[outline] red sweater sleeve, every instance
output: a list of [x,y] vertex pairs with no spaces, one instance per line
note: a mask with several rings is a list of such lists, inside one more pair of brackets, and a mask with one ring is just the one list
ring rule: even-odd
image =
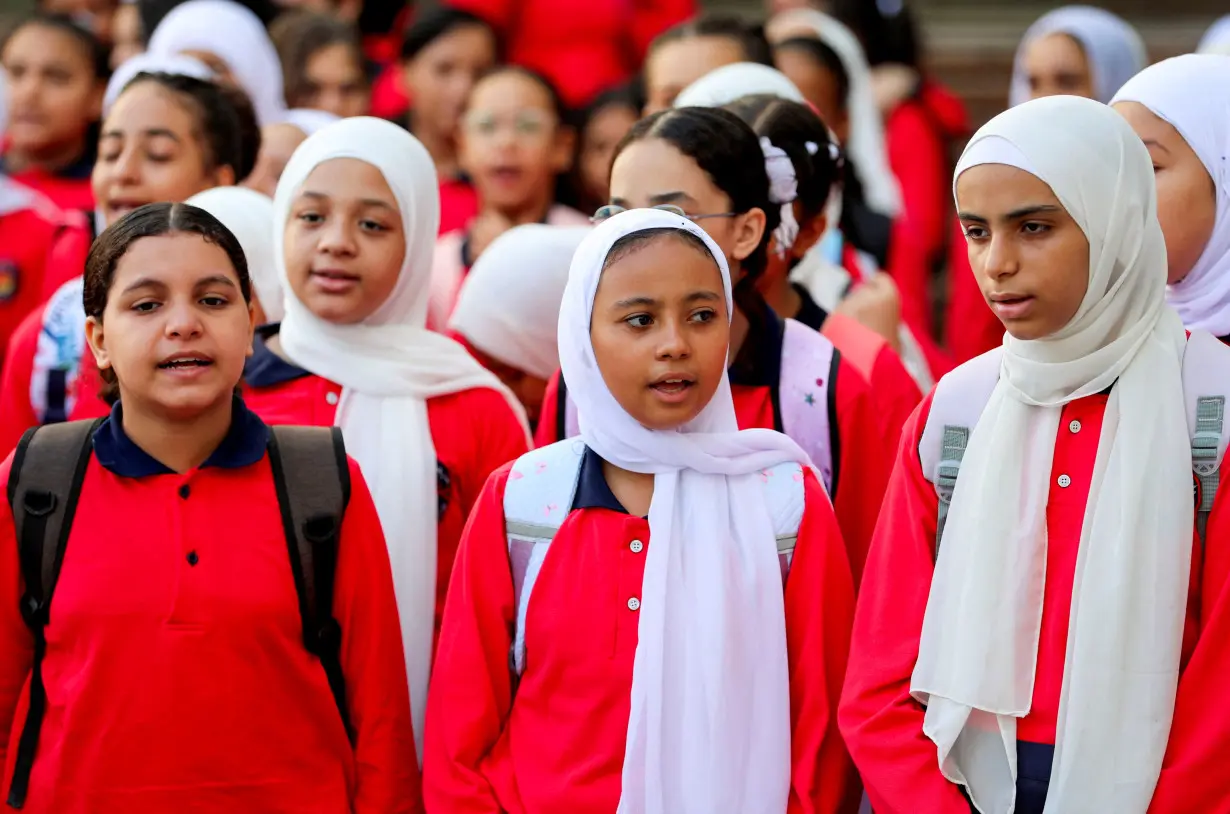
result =
[[471,514],[455,562],[433,670],[426,720],[424,767],[424,797],[428,810],[455,814],[503,814],[486,772],[511,710],[512,699],[508,657],[515,611],[503,515],[503,493],[511,465],[499,469],[487,482]]
[[880,423],[867,383],[844,361],[840,366],[837,378],[837,417],[840,445],[834,506],[848,552],[855,586],[860,585],[868,548],[880,509],[889,470],[891,449],[880,428]]
[[563,439],[559,437],[558,429],[559,415],[559,392],[561,377],[561,373],[557,370],[548,381],[534,439],[536,447],[544,447]]
[[416,814],[422,811],[420,782],[407,687],[399,621],[386,545],[374,503],[357,464],[350,460],[351,496],[341,531],[333,610],[342,630],[341,665],[346,680],[348,712],[354,734],[357,781],[353,808],[354,814]]
[[0,373],[0,455],[6,455],[14,449],[25,431],[39,423],[30,400],[30,391],[38,338],[42,325],[44,307],[40,306],[23,320],[11,337]]
[[1207,528],[1203,569],[1192,578],[1200,577],[1199,637],[1179,681],[1174,715],[1162,771],[1149,809],[1150,814],[1181,814],[1198,811],[1202,814],[1226,814],[1230,811],[1230,774],[1224,770],[1225,756],[1230,749],[1230,707],[1225,698],[1226,675],[1230,675],[1230,649],[1226,645],[1230,632],[1230,486],[1230,467],[1223,465],[1217,494]]
[[785,593],[790,680],[792,737],[792,779],[788,814],[829,814],[858,810],[859,789],[851,761],[837,727],[836,707],[845,673],[854,607],[854,589],[844,546],[831,504],[814,474],[808,470],[805,477],[806,504]]
[[885,509],[875,530],[856,611],[848,671],[839,710],[840,727],[876,814],[969,814],[970,806],[957,788],[940,774],[936,746],[922,732],[924,708],[910,696],[910,680],[915,666],[932,575],[938,500],[933,485],[924,478],[917,451],[932,399],[928,395],[906,424],[884,502]]
[[[0,767],[7,767],[8,743],[22,691],[33,667],[33,639],[20,614],[21,595],[23,590],[13,518],[8,501],[4,500],[0,502]],[[8,455],[7,460],[0,464],[0,481],[6,488],[14,456]]]

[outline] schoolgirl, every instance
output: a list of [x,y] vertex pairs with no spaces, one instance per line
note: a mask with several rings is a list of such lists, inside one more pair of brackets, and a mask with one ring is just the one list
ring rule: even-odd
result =
[[[1083,96],[1108,104],[1121,86],[1148,64],[1143,40],[1130,24],[1104,9],[1088,6],[1067,6],[1044,15],[1027,30],[1017,50],[1009,93],[1009,105],[1016,105],[1030,99],[1059,94]],[[968,268],[967,258],[961,252],[953,252],[949,283],[950,289],[946,324],[948,328],[947,345],[959,363],[1000,345],[1003,335],[1002,327],[973,283],[975,276]],[[953,243],[959,246],[959,235],[954,233]]]
[[[232,235],[206,212],[181,204],[151,204],[129,214],[99,236],[87,262],[84,297],[90,346],[119,399],[107,420],[43,429],[0,469],[11,497],[0,508],[0,721],[5,731],[3,794],[9,805],[27,812],[178,811],[191,809],[320,812],[416,812],[422,810],[395,602],[379,519],[359,467],[331,445],[310,446],[271,432],[234,394],[251,347],[250,285],[242,250]],[[320,658],[308,649],[297,585],[305,579],[288,554],[288,534],[300,535],[282,516],[316,504],[303,499],[299,474],[285,469],[293,459],[338,483],[329,518],[336,556],[330,592],[319,569],[312,583],[329,596],[328,613],[340,628],[340,644]],[[53,554],[58,571],[49,581],[43,568]],[[47,531],[47,522],[62,524],[64,537]],[[55,516],[35,512],[49,504]]]
[[404,39],[401,52],[402,80],[413,102],[405,120],[407,129],[427,148],[433,159],[440,182],[441,214],[441,235],[463,229],[478,212],[478,198],[469,180],[465,178],[460,164],[459,143],[462,119],[473,86],[498,63],[499,49],[495,33],[485,21],[469,13],[445,5],[419,11]]
[[[249,167],[253,147],[245,144],[237,111],[221,87],[195,78],[166,74],[145,74],[132,81],[120,96],[104,124],[91,182],[104,223],[114,223],[123,215],[147,203],[182,200],[211,187],[230,184]],[[93,369],[92,358],[85,345],[80,276],[89,242],[86,234],[75,240],[60,242],[50,262],[77,272],[61,271],[69,281],[18,327],[9,346],[0,393],[0,451],[9,452],[28,427],[61,421],[75,414],[83,418],[105,414],[106,407],[97,397],[98,377],[88,376],[78,385],[82,366]]]
[[540,418],[547,382],[560,367],[557,345],[557,320],[570,263],[578,245],[591,229],[587,227],[558,227],[536,224],[515,227],[497,238],[474,266],[463,285],[449,324],[449,333],[465,345],[484,367],[493,372],[518,398],[525,409],[532,429]]
[[284,91],[288,107],[323,110],[339,117],[367,115],[370,107],[370,89],[365,70],[364,56],[357,27],[326,13],[304,11],[284,14],[271,26],[270,35],[276,47],[282,64]]
[[[923,395],[893,347],[879,334],[838,310],[830,313],[818,305],[804,286],[790,281],[790,271],[822,237],[827,227],[825,209],[840,168],[838,148],[829,138],[823,121],[804,105],[772,96],[748,96],[725,107],[753,127],[765,154],[772,202],[781,205],[781,222],[771,238],[765,270],[758,281],[758,290],[779,317],[793,319],[824,334],[867,381],[889,444],[894,446],[910,413]],[[896,339],[897,323],[887,333]]]
[[528,223],[544,223],[560,226],[582,226],[588,222],[583,214],[556,202],[557,179],[571,168],[575,138],[560,97],[547,80],[522,68],[504,67],[491,72],[476,84],[467,104],[461,131],[461,161],[479,196],[482,208],[465,229],[442,235],[437,244],[432,273],[428,328],[444,329],[469,268],[495,238],[513,226]]
[[1205,330],[1230,342],[1230,171],[1224,158],[1230,143],[1230,57],[1207,55],[1187,55],[1167,60],[1145,69],[1121,88],[1112,101],[1113,108],[1128,121],[1148,149],[1153,164],[1157,188],[1158,216],[1166,243],[1168,266],[1167,300],[1189,328]]
[[[789,435],[808,452],[834,502],[857,584],[891,460],[891,441],[882,434],[876,405],[865,380],[826,338],[796,321],[779,319],[755,288],[767,264],[768,247],[779,225],[782,207],[772,201],[764,151],[753,130],[726,110],[694,107],[658,113],[639,122],[620,146],[613,165],[610,204],[595,215],[599,220],[625,209],[666,206],[696,222],[721,246],[734,275],[736,307],[733,318],[730,378],[740,428],[772,428]],[[540,445],[576,434],[578,429],[565,382],[557,376],[549,388],[536,437]]]
[[[854,784],[830,708],[842,673],[853,587],[833,511],[804,451],[782,434],[739,430],[725,366],[730,346],[733,280],[720,247],[692,221],[666,211],[640,210],[615,216],[598,227],[581,245],[573,259],[558,325],[562,368],[578,404],[581,438],[540,449],[499,470],[485,486],[460,550],[432,680],[424,770],[425,803],[438,811],[641,811],[651,813],[847,810]],[[798,533],[792,556],[772,541]]]
[[89,179],[94,160],[102,98],[109,70],[106,50],[95,36],[65,16],[39,13],[17,26],[4,43],[0,56],[7,78],[8,129],[5,134],[2,170],[7,176],[43,194],[57,207],[68,210],[91,210],[93,205]]
[[249,9],[230,0],[189,0],[178,5],[163,18],[149,38],[148,52],[154,56],[185,55],[195,57],[209,67],[220,81],[243,90],[251,100],[261,127],[283,120],[287,105],[283,93],[282,69],[277,52],[260,19]]
[[769,65],[772,61],[768,45],[761,31],[755,30],[738,18],[722,16],[702,16],[677,25],[661,34],[650,45],[642,71],[646,97],[645,115],[671,109],[680,93],[699,78],[722,66],[740,62],[752,62]]
[[586,110],[578,129],[577,150],[573,173],[573,183],[577,205],[581,211],[594,211],[608,200],[610,168],[616,147],[639,118],[643,106],[635,90],[629,85],[601,93]]
[[1166,258],[1148,152],[1122,118],[1097,101],[1061,96],[1028,102],[996,117],[975,135],[955,170],[956,199],[978,282],[1008,333],[1004,346],[961,366],[944,378],[907,425],[862,584],[840,721],[876,814],[967,812],[990,814],[1084,811],[1169,813],[1224,810],[1230,802],[1230,784],[1218,768],[1228,743],[1221,683],[1230,655],[1224,646],[1230,527],[1218,470],[1228,431],[1220,407],[1226,398],[1230,351],[1205,332],[1185,333],[1180,319],[1164,302]]
[[342,427],[351,452],[367,472],[387,537],[397,593],[415,721],[422,721],[433,642],[456,550],[467,515],[489,473],[527,449],[527,430],[518,400],[455,341],[424,329],[431,257],[438,216],[435,175],[427,151],[399,126],[383,120],[360,117],[340,120],[311,136],[293,155],[275,195],[275,254],[285,284],[285,318],[264,332],[245,374],[247,400],[268,423]]

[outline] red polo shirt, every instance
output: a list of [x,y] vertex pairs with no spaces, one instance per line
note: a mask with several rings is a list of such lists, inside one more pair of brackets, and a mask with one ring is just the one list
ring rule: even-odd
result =
[[[200,811],[384,814],[421,811],[419,782],[393,585],[379,520],[358,466],[350,462],[352,494],[341,531],[333,610],[343,632],[341,658],[355,743],[352,748],[319,660],[306,650],[281,517],[266,453],[267,427],[238,401],[231,430],[202,467],[179,475],[152,458],[125,435],[119,409],[98,429],[46,629],[47,649],[42,668],[48,700],[24,811],[33,814],[91,814]],[[7,795],[28,703],[32,637],[18,611],[22,588],[13,520],[7,501],[0,509],[0,762],[4,764],[3,792]],[[8,480],[12,457],[0,467],[0,480]]]

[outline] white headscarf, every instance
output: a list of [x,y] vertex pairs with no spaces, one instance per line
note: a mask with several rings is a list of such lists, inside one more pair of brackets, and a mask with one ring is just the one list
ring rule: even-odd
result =
[[1066,34],[1080,43],[1087,60],[1097,101],[1108,103],[1121,86],[1148,64],[1145,44],[1137,31],[1123,19],[1104,9],[1091,6],[1074,5],[1057,9],[1041,17],[1027,29],[1016,52],[1009,96],[1010,107],[1020,104],[1030,99],[1029,79],[1024,66],[1025,51],[1034,40],[1053,34]]
[[557,344],[558,315],[572,257],[583,238],[592,230],[588,227],[563,227],[528,223],[501,234],[477,260],[463,283],[449,326],[480,351],[504,363],[542,379],[548,379],[560,368]]
[[1217,20],[1204,34],[1197,48],[1197,53],[1204,54],[1230,55],[1230,14]]
[[304,108],[297,108],[286,111],[283,121],[296,127],[305,134],[309,136],[329,125],[340,120],[338,116],[326,111]]
[[246,92],[252,103],[260,126],[280,122],[285,114],[282,67],[275,49],[261,21],[250,9],[228,0],[188,0],[175,8],[163,18],[149,39],[148,53],[157,56],[178,55],[185,51],[205,51],[216,55],[226,63],[239,86]]
[[997,116],[974,136],[957,167],[956,176],[979,164],[1006,164],[1027,170],[1048,184],[1089,240],[1089,286],[1075,317],[1055,334],[1032,342],[1005,337],[999,382],[969,439],[936,563],[911,690],[927,708],[923,731],[936,744],[943,775],[968,787],[972,800],[983,814],[1009,814],[1015,800],[1017,720],[1031,711],[1046,572],[1047,504],[1059,418],[1063,404],[1110,389],[1079,546],[1047,812],[1145,813],[1161,769],[1173,711],[1186,609],[1193,530],[1190,448],[1181,372],[1186,337],[1178,316],[1163,302],[1167,255],[1156,212],[1153,172],[1146,149],[1124,120],[1103,104],[1066,95],[1030,101]]
[[750,62],[740,62],[716,68],[687,87],[677,97],[672,107],[720,107],[747,96],[761,94],[776,96],[802,104],[806,103],[804,96],[785,74],[769,66]]
[[215,78],[212,70],[198,59],[180,54],[160,55],[146,52],[133,56],[121,64],[112,75],[105,90],[103,108],[104,117],[108,114],[124,89],[140,73],[162,73],[188,76],[203,80],[211,81]]
[[1112,100],[1138,102],[1174,127],[1197,155],[1213,180],[1216,191],[1216,215],[1213,232],[1199,260],[1183,280],[1168,287],[1167,298],[1189,328],[1206,330],[1217,336],[1230,335],[1230,167],[1227,163],[1230,158],[1230,56],[1202,55],[1185,55],[1163,61],[1146,69],[1126,84]]
[[211,188],[191,197],[185,202],[205,210],[216,218],[234,234],[244,251],[253,287],[269,323],[279,323],[284,315],[283,292],[280,267],[275,258],[273,201],[268,196],[251,189],[233,186]]
[[820,40],[835,52],[841,61],[849,78],[847,106],[850,124],[848,142],[844,147],[852,162],[863,189],[867,205],[872,209],[890,217],[898,214],[902,207],[899,186],[889,164],[882,118],[874,92],[869,64],[858,38],[849,28],[829,15],[810,9],[795,9],[777,14],[771,22],[772,26],[787,29],[797,26],[809,27]]
[[[275,254],[287,296],[280,334],[282,350],[298,365],[344,387],[334,421],[343,431],[349,452],[361,466],[373,494],[386,536],[399,610],[416,737],[422,755],[423,718],[432,651],[437,565],[437,461],[428,418],[427,399],[476,388],[497,389],[525,420],[519,401],[457,342],[425,329],[428,287],[439,217],[437,180],[432,159],[421,143],[397,125],[370,116],[342,119],[311,136],[294,152],[279,182],[274,200]],[[312,171],[321,163],[340,158],[358,159],[379,169],[395,198],[404,228],[406,253],[397,283],[387,301],[360,325],[338,325],[321,320],[293,295],[285,265],[284,230],[294,200]]]
[[724,375],[712,400],[694,420],[674,431],[649,430],[624,411],[608,389],[596,361],[589,333],[593,304],[607,253],[621,237],[649,229],[665,228],[686,231],[704,241],[721,272],[728,311],[732,308],[729,271],[721,249],[693,222],[652,208],[626,211],[602,223],[584,240],[574,256],[558,322],[562,374],[577,405],[581,439],[604,460],[625,470],[656,475],[648,519],[652,538],[644,575],[619,814],[712,814],[716,812],[785,811],[789,793],[791,741],[788,672],[783,598],[772,523],[757,472],[787,461],[809,464],[806,454],[786,436],[767,430],[738,431],[728,378]]

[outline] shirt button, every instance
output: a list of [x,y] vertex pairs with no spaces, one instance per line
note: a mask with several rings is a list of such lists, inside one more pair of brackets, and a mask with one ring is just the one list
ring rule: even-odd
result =
[[640,553],[643,551],[644,545],[642,541],[638,540],[633,540],[630,544],[630,550],[634,553]]
[[1080,432],[1082,428],[1082,423],[1078,420],[1072,420],[1069,425],[1069,429],[1071,433],[1075,434]]
[[640,606],[640,600],[634,597],[629,599],[627,603],[627,607],[632,611],[637,611]]
[[1068,488],[1071,484],[1071,479],[1068,475],[1064,474],[1059,476],[1057,480],[1058,484],[1062,488]]
[[325,398],[327,403],[332,406],[337,404],[339,400],[339,395],[335,392],[331,391],[327,393]]
[[199,560],[198,554],[194,551],[190,551],[185,558],[190,566],[194,566],[198,564]]
[[191,490],[189,484],[182,484],[178,491],[179,496],[183,499],[187,499],[190,495]]

